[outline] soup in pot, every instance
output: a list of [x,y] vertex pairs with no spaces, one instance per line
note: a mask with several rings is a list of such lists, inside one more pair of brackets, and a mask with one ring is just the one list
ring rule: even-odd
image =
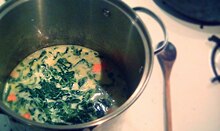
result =
[[122,104],[127,99],[126,92],[126,81],[118,67],[112,61],[95,51],[88,48],[76,45],[58,45],[41,49],[28,56],[14,68],[6,82],[3,99],[5,105],[23,117],[40,123],[55,124],[76,124],[88,122],[104,116]]

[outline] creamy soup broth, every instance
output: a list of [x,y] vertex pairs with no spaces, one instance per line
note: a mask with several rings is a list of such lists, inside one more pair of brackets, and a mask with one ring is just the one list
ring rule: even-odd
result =
[[97,52],[88,48],[76,45],[59,45],[41,49],[30,55],[18,64],[11,73],[6,83],[3,98],[5,105],[23,117],[27,119],[42,123],[55,124],[77,124],[91,121],[104,116],[109,113],[123,103],[126,99],[126,93],[125,93],[127,85],[123,76],[119,69],[108,59],[102,56]]

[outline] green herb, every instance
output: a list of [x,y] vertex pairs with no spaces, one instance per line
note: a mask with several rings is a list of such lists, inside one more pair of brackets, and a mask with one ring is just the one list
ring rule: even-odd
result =
[[83,100],[87,101],[93,96],[96,91],[97,90],[91,89],[89,91],[85,92],[85,94],[83,96]]
[[61,56],[61,53],[59,52],[57,52],[53,59],[54,60],[57,58],[59,57],[57,56]]
[[77,97],[69,97],[64,101],[67,103],[78,103],[82,100],[75,98]]
[[45,120],[42,114],[38,114],[38,119],[44,121],[45,121]]
[[5,99],[6,101],[11,90],[11,86],[9,86],[5,94]]
[[77,96],[80,96],[84,94],[84,92],[77,90],[71,90],[70,93]]
[[69,48],[68,46],[63,54],[67,54],[69,50]]
[[33,66],[34,62],[36,62],[38,59],[35,58],[29,62],[30,67]]
[[25,66],[23,62],[20,63],[20,64],[23,68]]
[[42,61],[43,64],[45,61],[45,59],[49,58],[47,57],[49,56],[44,56],[46,57],[43,57],[41,61]]
[[97,57],[99,54],[96,52],[94,52],[94,55]]
[[82,51],[82,49],[74,49],[73,51],[73,55],[80,56]]
[[75,75],[74,71],[69,71],[71,72],[67,72],[63,74],[62,72],[60,75],[61,79],[60,84],[64,86],[62,87],[70,87],[71,88],[74,82],[75,84],[76,80],[74,77],[74,73]]
[[32,116],[33,114],[34,116],[34,114],[36,110],[35,108],[29,108],[28,110]]
[[87,72],[87,74],[90,79],[94,79],[96,76],[96,74],[94,74],[90,71],[91,72]]
[[81,87],[85,84],[88,79],[88,77],[84,77],[80,79],[79,79],[78,83],[79,87]]
[[47,52],[44,50],[43,50],[38,59],[42,58],[45,54],[46,55]]
[[33,72],[31,70],[27,75],[27,77],[31,77],[33,74]]
[[[39,89],[36,95],[38,95],[42,98],[45,98],[43,97],[50,99],[56,100],[60,98],[58,95],[61,91],[58,87],[57,89],[55,83],[51,82],[47,82],[44,80],[39,83],[41,87],[40,91]],[[41,95],[40,94],[40,93],[44,94],[43,96]]]
[[92,64],[87,61],[88,60],[82,59],[76,63],[73,67],[75,67],[80,64],[83,63],[81,64],[86,64],[87,66],[87,67],[91,68],[92,66]]
[[65,71],[66,71],[71,68],[72,68],[72,63],[68,62],[66,58],[62,58],[58,59],[58,60],[56,64],[60,69],[60,70],[64,72]]

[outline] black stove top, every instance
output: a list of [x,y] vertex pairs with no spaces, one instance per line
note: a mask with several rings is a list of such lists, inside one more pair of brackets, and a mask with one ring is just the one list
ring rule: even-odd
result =
[[208,22],[200,20],[190,17],[183,13],[182,13],[179,11],[175,9],[166,2],[164,1],[166,0],[154,0],[154,1],[157,5],[158,6],[165,11],[171,15],[177,18],[187,22],[200,25],[201,27],[206,26],[213,26],[220,25],[220,22],[211,22],[213,21]]

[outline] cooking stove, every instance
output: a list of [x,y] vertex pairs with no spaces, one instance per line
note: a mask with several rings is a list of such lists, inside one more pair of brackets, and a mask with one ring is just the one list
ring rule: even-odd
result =
[[[220,92],[219,75],[213,70],[219,71],[220,67],[219,50],[215,48],[220,47],[219,44],[218,38],[220,38],[220,26],[203,24],[190,20],[182,19],[183,16],[177,16],[164,9],[163,4],[158,4],[158,0],[153,1],[151,0],[122,0],[132,8],[139,6],[144,7],[149,9],[159,16],[167,27],[167,31],[169,35],[169,41],[175,45],[177,49],[177,58],[171,74],[171,95],[173,122],[173,131],[219,131],[220,127],[219,120],[220,122]],[[137,101],[124,113],[118,118],[112,121],[110,121],[101,125],[94,130],[98,131],[156,131],[164,131],[164,119],[163,114],[164,110],[163,103],[163,75],[155,55],[154,64],[154,68],[149,82],[146,89]],[[156,48],[157,43],[163,40],[162,30],[154,20],[142,13],[138,13],[144,23],[149,31],[153,44]],[[31,130],[24,127],[18,127],[13,124],[9,125],[6,116],[0,116],[0,130],[4,131],[10,130],[11,127],[15,127],[14,130]],[[0,0],[1,5],[4,1]]]
[[[171,14],[173,16],[177,17],[178,18],[185,21],[196,24],[200,25],[202,27],[206,25],[206,26],[209,25],[209,26],[220,25],[220,23],[219,22],[214,22],[214,21],[210,20],[210,17],[202,17],[202,18],[199,17],[200,19],[198,19],[198,16],[197,16],[198,14],[196,16],[192,17],[193,15],[191,15],[191,18],[190,15],[188,16],[188,15],[186,15],[173,8],[173,6],[170,5],[169,3],[166,2],[166,0],[154,0],[154,1],[161,9],[165,10],[167,13]],[[203,10],[205,13],[208,14],[207,11],[205,9]],[[216,15],[212,16],[213,19],[217,17],[214,17]],[[197,18],[193,18],[197,16]],[[213,2],[210,2],[210,3],[213,3]],[[218,6],[218,3],[216,7]],[[217,14],[217,12],[214,13]],[[204,21],[205,19],[206,21]],[[204,2],[204,1],[203,1]],[[185,4],[184,4],[185,5]],[[214,9],[213,9],[214,10]],[[206,12],[205,12],[206,11]],[[214,11],[213,11],[214,12]],[[202,21],[203,20],[203,21]]]

